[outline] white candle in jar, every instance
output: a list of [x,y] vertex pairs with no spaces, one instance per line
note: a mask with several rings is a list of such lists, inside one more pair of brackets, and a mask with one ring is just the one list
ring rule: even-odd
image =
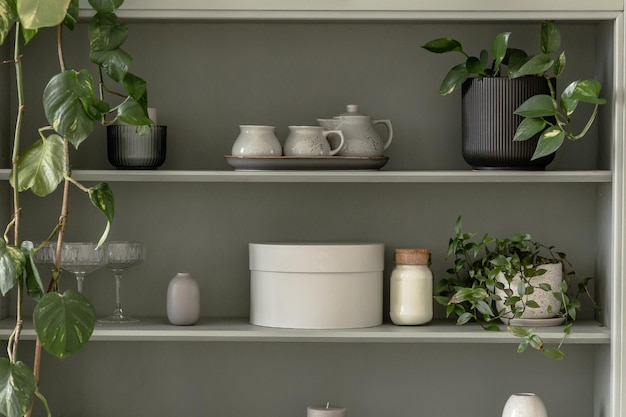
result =
[[311,406],[307,407],[307,417],[347,417],[347,409],[342,407],[333,407],[328,404],[324,406]]

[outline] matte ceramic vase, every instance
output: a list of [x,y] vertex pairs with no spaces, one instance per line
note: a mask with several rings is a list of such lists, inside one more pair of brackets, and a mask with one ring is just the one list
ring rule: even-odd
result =
[[510,396],[505,405],[502,413],[502,417],[547,417],[548,415],[544,404],[540,397],[533,393],[518,393]]
[[166,303],[168,320],[174,325],[193,325],[198,321],[200,314],[200,293],[198,284],[189,273],[177,273],[177,275],[171,279],[168,286]]
[[275,127],[262,125],[240,125],[240,132],[233,144],[231,151],[232,156],[252,157],[257,156],[274,156],[278,157],[282,155],[282,147],[278,139],[275,134]]

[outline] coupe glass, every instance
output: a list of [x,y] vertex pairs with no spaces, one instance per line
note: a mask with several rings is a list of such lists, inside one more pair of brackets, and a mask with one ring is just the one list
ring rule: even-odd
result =
[[[63,242],[61,261],[61,269],[72,273],[76,276],[78,292],[82,293],[84,278],[86,274],[94,271],[104,266],[106,257],[106,254],[102,246],[98,247],[96,242]],[[51,245],[54,249],[57,245]]]
[[[105,261],[105,253],[102,247],[96,248],[97,244],[94,242],[64,242],[63,247],[61,261],[61,269],[73,273],[77,281],[77,289],[81,294],[83,291],[83,285],[86,274],[102,267]],[[56,242],[50,242],[35,252],[33,259],[40,267],[52,270],[54,267],[56,255]]]
[[143,261],[145,256],[145,246],[143,242],[137,242],[122,241],[118,242],[109,242],[106,246],[106,267],[113,271],[115,278],[115,283],[116,290],[115,294],[116,302],[115,309],[112,315],[97,320],[102,323],[129,323],[138,322],[138,319],[125,315],[122,309],[121,302],[121,280],[123,272],[130,267]]

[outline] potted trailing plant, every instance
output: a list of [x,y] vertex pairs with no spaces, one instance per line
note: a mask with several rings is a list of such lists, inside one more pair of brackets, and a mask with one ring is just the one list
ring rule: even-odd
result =
[[[449,95],[460,87],[463,91],[463,157],[474,168],[542,169],[553,160],[555,150],[559,149],[565,139],[578,140],[586,134],[595,119],[599,106],[606,101],[600,97],[601,85],[597,80],[588,79],[575,81],[568,85],[558,98],[556,92],[556,78],[562,74],[566,66],[565,52],[559,52],[561,45],[561,34],[555,21],[543,21],[540,32],[540,52],[532,56],[520,49],[509,47],[510,32],[499,33],[492,41],[490,51],[482,50],[478,56],[470,56],[459,41],[449,38],[439,38],[426,43],[423,48],[434,53],[458,52],[464,56],[464,61],[450,69],[444,78],[439,90],[441,95]],[[594,106],[585,125],[580,132],[574,132],[572,117],[579,103],[588,103]]]
[[[499,331],[500,327],[496,323],[502,321],[508,324],[507,328],[510,333],[522,339],[517,350],[522,353],[529,345],[555,359],[562,359],[564,354],[561,348],[581,307],[580,296],[585,295],[592,300],[588,288],[589,278],[579,279],[565,253],[556,251],[554,247],[545,245],[532,239],[530,235],[517,234],[510,238],[496,239],[486,234],[479,240],[474,239],[475,234],[462,232],[461,218],[458,217],[455,228],[455,236],[449,240],[447,258],[454,258],[454,266],[447,270],[448,276],[440,281],[435,291],[435,300],[446,308],[447,317],[456,316],[459,326],[474,320],[487,330]],[[512,325],[517,319],[526,318],[556,318],[565,323],[562,340],[557,347],[548,347],[532,328]],[[555,282],[545,279],[555,272],[559,275]],[[532,324],[541,325],[541,319]],[[549,325],[555,320],[550,320]]]
[[[59,291],[61,252],[69,214],[68,201],[70,190],[84,192],[106,218],[106,226],[99,243],[106,239],[114,214],[113,195],[108,185],[103,183],[88,188],[72,177],[69,150],[71,146],[78,148],[88,137],[98,122],[107,124],[116,119],[135,125],[141,130],[148,128],[146,81],[128,71],[132,59],[121,47],[127,36],[127,26],[118,23],[114,12],[124,0],[88,0],[95,13],[88,26],[90,60],[98,66],[97,84],[89,71],[65,68],[62,34],[64,26],[72,29],[77,21],[79,9],[78,0],[0,0],[0,45],[12,39],[17,98],[17,117],[13,136],[10,181],[13,189],[12,216],[0,239],[0,290],[4,296],[12,289],[16,294],[16,324],[8,342],[7,356],[0,358],[0,413],[8,417],[16,417],[31,413],[35,397],[40,398],[49,416],[50,411],[38,385],[42,348],[56,357],[64,358],[78,351],[87,343],[93,331],[95,320],[95,309],[88,299],[75,290]],[[49,80],[43,94],[43,107],[49,125],[38,129],[38,139],[25,150],[22,146],[23,116],[25,111],[24,88],[28,86],[22,75],[22,56],[27,54],[27,43],[35,36],[51,35],[57,39],[58,63],[50,63],[61,70]],[[58,223],[51,225],[47,241],[57,240],[55,263],[49,282],[45,286],[33,260],[33,255],[39,248],[20,236],[21,214],[26,208],[20,205],[20,193],[28,190],[41,197],[51,194],[62,184],[63,192]],[[27,295],[37,301],[32,315],[37,337],[34,363],[32,367],[19,359],[19,343],[23,322],[22,299]],[[111,80],[123,86],[123,93],[114,92],[116,104],[112,107],[104,99],[106,94],[113,92]]]

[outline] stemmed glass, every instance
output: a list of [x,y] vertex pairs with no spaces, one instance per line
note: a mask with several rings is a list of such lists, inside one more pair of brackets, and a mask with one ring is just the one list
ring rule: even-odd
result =
[[98,319],[98,322],[105,323],[131,323],[138,322],[138,319],[125,315],[122,309],[121,302],[121,280],[123,272],[130,267],[143,261],[145,256],[145,247],[143,242],[138,242],[120,241],[118,242],[109,242],[106,246],[106,262],[105,266],[113,271],[116,283],[116,305],[113,314],[104,318]]
[[105,265],[106,254],[102,246],[98,247],[96,242],[63,242],[61,261],[61,268],[75,275],[77,282],[77,288],[79,293],[83,293],[83,284],[85,275],[98,269]]
[[[86,274],[94,271],[104,266],[106,253],[102,247],[97,247],[97,243],[93,242],[63,242],[61,261],[61,269],[74,274],[76,278],[78,292],[83,293],[83,285]],[[53,269],[56,255],[56,243],[50,242],[35,252],[34,261],[41,266],[46,268]]]

